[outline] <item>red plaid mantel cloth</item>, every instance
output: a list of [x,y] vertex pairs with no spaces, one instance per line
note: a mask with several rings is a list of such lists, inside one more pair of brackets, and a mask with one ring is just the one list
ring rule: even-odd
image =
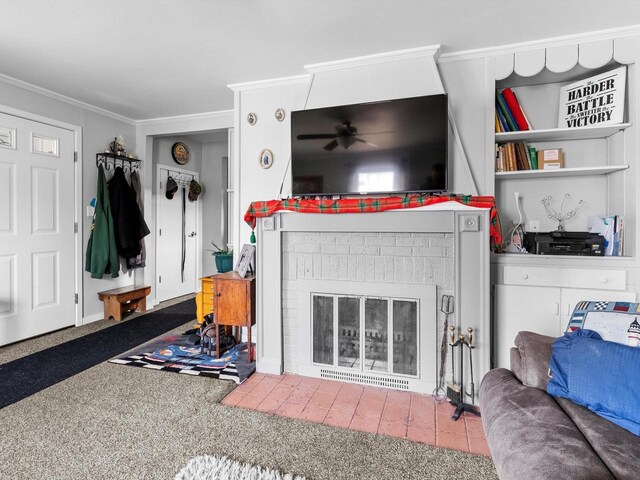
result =
[[369,213],[426,206],[452,201],[474,207],[490,209],[490,236],[492,250],[502,243],[501,227],[494,197],[490,196],[459,196],[455,195],[437,196],[425,196],[416,194],[402,197],[360,198],[347,198],[335,200],[329,199],[295,199],[275,200],[252,202],[244,216],[245,222],[254,230],[257,218],[270,216],[279,211],[285,210],[303,213],[339,214],[348,213]]

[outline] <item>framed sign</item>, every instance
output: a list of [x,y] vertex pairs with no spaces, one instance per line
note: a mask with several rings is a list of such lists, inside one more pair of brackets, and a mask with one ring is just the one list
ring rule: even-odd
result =
[[249,272],[252,273],[254,272],[253,265],[255,254],[255,245],[245,244],[241,251],[234,269],[242,278],[245,278]]
[[587,78],[583,80],[566,85],[560,89],[558,128],[570,128],[591,127],[610,124],[618,124],[624,121],[625,86],[626,80],[626,67],[624,66],[607,72]]

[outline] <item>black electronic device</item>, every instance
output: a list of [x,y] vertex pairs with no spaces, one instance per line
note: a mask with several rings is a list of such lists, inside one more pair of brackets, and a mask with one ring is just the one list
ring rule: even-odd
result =
[[421,192],[443,192],[447,190],[448,103],[446,94],[435,95],[297,111],[291,113],[291,149],[292,194],[297,196]]
[[539,232],[529,232],[524,234],[524,246],[528,253],[543,255],[565,255],[588,256],[604,256],[605,245],[605,239],[603,235],[586,232],[578,232],[554,231],[545,233]]

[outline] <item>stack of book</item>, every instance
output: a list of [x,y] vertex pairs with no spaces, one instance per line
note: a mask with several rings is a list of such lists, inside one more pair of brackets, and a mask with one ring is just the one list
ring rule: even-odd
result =
[[523,142],[507,142],[507,143],[495,145],[495,172],[501,172],[527,170],[538,170],[538,161],[537,152],[534,147]]
[[513,91],[510,88],[506,88],[501,91],[496,90],[495,133],[521,131],[531,130],[532,128],[526,116]]

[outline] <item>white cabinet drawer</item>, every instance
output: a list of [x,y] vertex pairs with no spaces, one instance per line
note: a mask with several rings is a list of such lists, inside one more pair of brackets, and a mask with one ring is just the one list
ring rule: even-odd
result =
[[519,285],[544,286],[548,287],[552,286],[572,288],[582,288],[602,290],[624,290],[626,286],[626,270],[620,270],[603,269],[557,268],[531,267],[521,266],[504,266],[504,284]]

